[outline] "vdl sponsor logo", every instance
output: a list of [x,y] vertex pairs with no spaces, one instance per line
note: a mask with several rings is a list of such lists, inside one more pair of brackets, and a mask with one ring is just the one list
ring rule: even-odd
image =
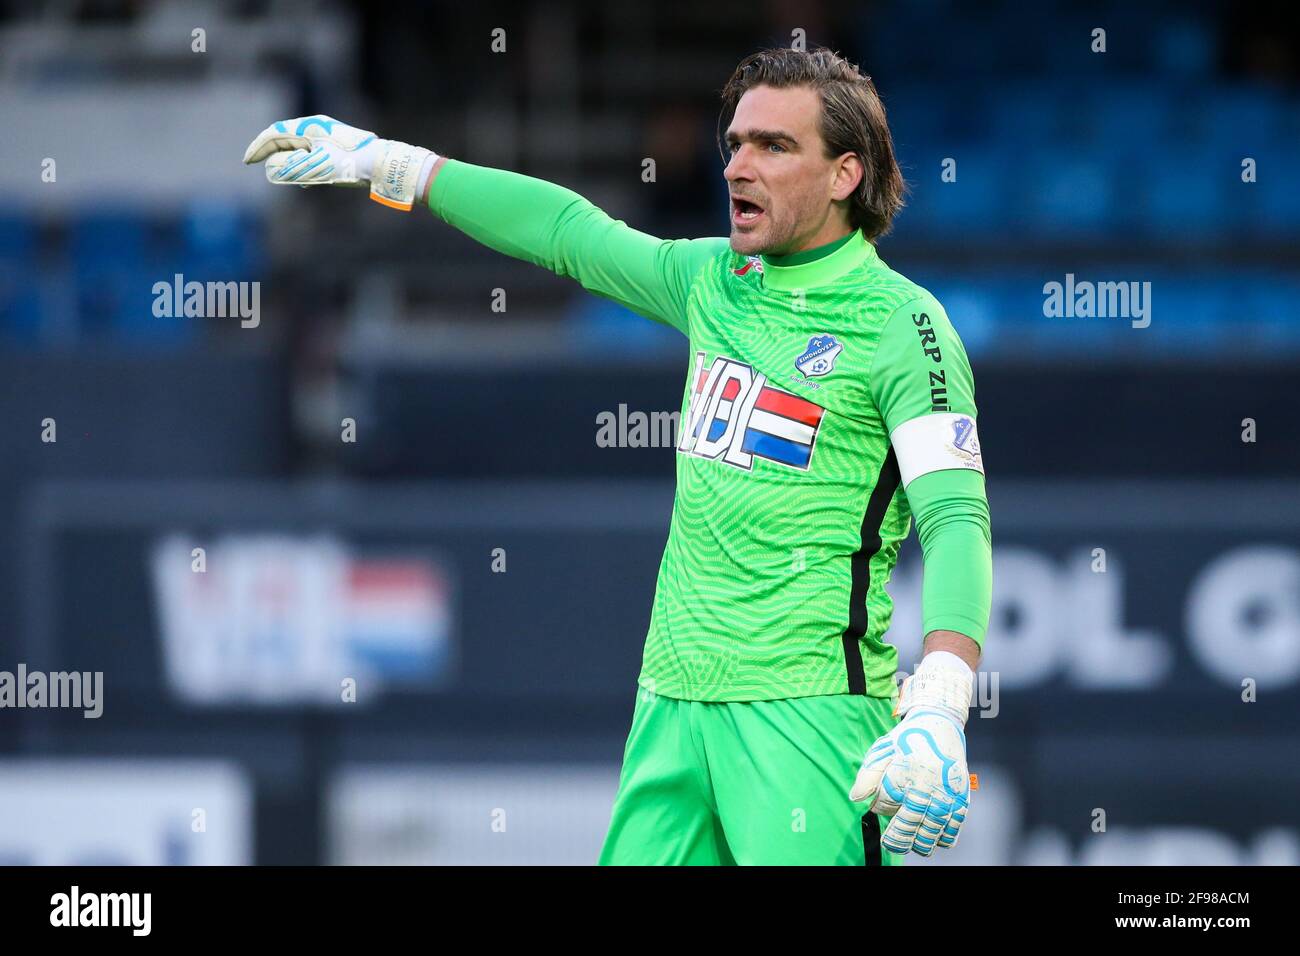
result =
[[766,376],[748,364],[720,355],[705,369],[705,351],[696,352],[688,414],[677,448],[679,454],[721,461],[744,470],[751,470],[755,457],[804,471],[809,470],[819,429],[826,409],[804,398],[768,384]]
[[73,885],[68,893],[56,893],[51,898],[50,925],[56,927],[130,927],[134,936],[148,936],[151,930],[151,893],[82,893],[77,885]]

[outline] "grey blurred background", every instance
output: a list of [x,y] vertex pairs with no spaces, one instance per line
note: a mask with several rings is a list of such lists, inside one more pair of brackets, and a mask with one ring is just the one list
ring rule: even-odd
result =
[[[718,89],[746,52],[801,40],[838,49],[877,79],[912,194],[882,257],[940,297],[974,362],[995,540],[995,600],[969,754],[982,783],[960,846],[935,864],[1297,863],[1300,705],[1300,312],[1300,30],[1281,6],[1221,3],[714,2],[707,4],[432,4],[407,10],[357,3],[6,2],[0,7],[0,672],[103,672],[100,717],[72,708],[0,708],[0,863],[585,863],[594,861],[608,818],[672,496],[672,447],[604,447],[597,423],[677,410],[687,360],[686,340],[543,271],[490,253],[421,211],[399,216],[352,191],[275,189],[239,159],[252,137],[274,120],[319,112],[474,163],[507,167],[569,185],[633,226],[664,237],[725,234],[727,202],[714,138]],[[1150,283],[1148,319],[1049,316],[1044,285],[1077,281]],[[258,283],[255,317],[159,316],[168,288],[186,282]],[[920,548],[909,541],[890,589],[898,605],[892,637],[908,670],[920,649]]]

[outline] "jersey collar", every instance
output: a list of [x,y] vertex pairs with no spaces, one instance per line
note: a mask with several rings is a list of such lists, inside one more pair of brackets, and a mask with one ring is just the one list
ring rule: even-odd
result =
[[763,256],[763,287],[773,290],[790,291],[810,288],[831,283],[876,257],[876,250],[860,230],[853,233],[846,242],[828,254],[812,261],[794,265],[775,265],[768,256]]

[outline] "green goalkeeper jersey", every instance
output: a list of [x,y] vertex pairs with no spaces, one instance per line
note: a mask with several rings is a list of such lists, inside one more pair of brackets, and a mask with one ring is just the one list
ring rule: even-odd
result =
[[928,292],[888,267],[860,232],[810,256],[748,257],[732,252],[727,239],[661,240],[630,229],[566,188],[515,174],[448,160],[433,184],[428,205],[437,215],[489,246],[579,280],[585,288],[685,332],[691,345],[676,445],[677,488],[671,525],[657,583],[639,683],[661,696],[714,701],[747,701],[848,693],[891,696],[898,653],[885,639],[893,608],[886,588],[915,509],[926,562],[924,629],[952,629],[982,642],[988,618],[991,558],[971,370],[964,348],[940,306]]

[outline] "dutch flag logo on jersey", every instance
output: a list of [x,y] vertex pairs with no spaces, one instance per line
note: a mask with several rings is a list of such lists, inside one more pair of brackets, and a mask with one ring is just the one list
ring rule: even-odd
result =
[[737,467],[749,469],[755,456],[805,471],[810,465],[817,434],[826,409],[804,398],[767,384],[766,376],[746,364],[719,356],[708,369],[704,368],[705,352],[697,352],[687,420],[678,447],[679,452],[709,459],[720,459]]

